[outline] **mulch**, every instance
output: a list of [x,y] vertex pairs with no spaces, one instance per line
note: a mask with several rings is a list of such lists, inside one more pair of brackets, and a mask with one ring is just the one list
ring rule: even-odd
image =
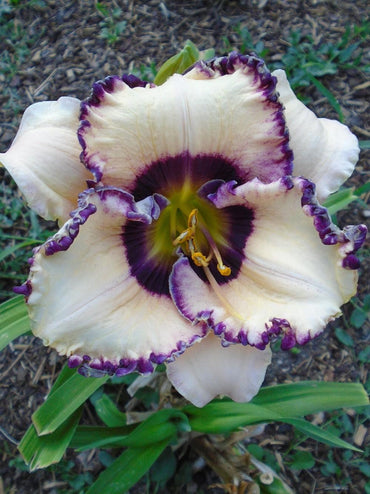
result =
[[[235,32],[236,26],[247,27],[254,41],[262,40],[269,51],[267,61],[278,61],[286,51],[288,34],[293,30],[311,35],[315,44],[339,40],[349,24],[361,24],[368,12],[366,1],[276,0],[232,1],[222,0],[166,1],[152,0],[144,2],[129,0],[103,2],[108,9],[122,8],[119,20],[127,23],[117,42],[112,46],[101,36],[104,19],[93,1],[71,0],[22,2],[0,17],[0,42],[4,44],[11,70],[4,63],[4,58],[0,58],[0,150],[5,151],[14,137],[24,108],[36,101],[52,100],[64,95],[86,98],[94,82],[108,75],[134,71],[138,73],[154,62],[158,66],[182,48],[186,40],[190,39],[201,49],[214,48],[217,54],[223,54],[230,46],[238,48],[239,39]],[[56,493],[68,485],[52,471],[40,471],[30,474],[15,467],[16,447],[13,443],[21,438],[30,423],[32,414],[45,398],[64,360],[32,337],[21,337],[0,354],[0,424],[4,437],[0,453],[0,494]],[[355,354],[366,345],[366,329],[345,328],[355,341],[354,350],[347,348],[334,337],[334,329],[344,324],[337,320],[321,337],[302,348],[299,353],[277,352],[265,382],[269,384],[313,379],[343,382],[366,382],[367,370],[358,361]],[[288,483],[300,494],[309,494],[317,492],[363,494],[366,477],[350,465],[345,465],[339,452],[333,450],[334,458],[342,469],[341,476],[324,476],[320,470],[320,461],[327,459],[329,448],[309,440],[301,445],[302,449],[310,451],[320,460],[312,470],[301,471],[285,468],[283,472]],[[325,78],[326,82],[342,106],[346,122],[360,139],[369,139],[370,133],[367,117],[369,104],[366,98],[366,75],[357,71],[348,71]],[[272,451],[279,463],[294,439],[294,431],[278,424],[269,426],[255,441]],[[191,483],[177,492],[223,492],[219,487],[207,488],[221,481],[192,451],[185,454],[198,467]],[[311,108],[321,117],[336,118],[334,110],[313,87],[303,91],[312,97]],[[96,457],[68,455],[75,463],[75,471],[96,474],[101,466]],[[356,205],[339,215],[342,223],[364,223],[364,209]],[[351,184],[357,185],[366,182],[366,153],[362,153],[359,165]],[[20,40],[3,39],[1,29],[13,21]],[[365,261],[359,289],[360,296],[368,292]],[[351,486],[342,485],[340,478],[351,477]],[[146,488],[140,484],[133,492],[144,493]],[[348,304],[344,311],[347,319],[352,309]],[[10,181],[5,173],[5,187]]]

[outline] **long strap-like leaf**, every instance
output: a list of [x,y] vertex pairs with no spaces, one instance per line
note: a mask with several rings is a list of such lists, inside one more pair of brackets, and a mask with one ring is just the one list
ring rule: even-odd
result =
[[26,333],[30,330],[30,326],[27,307],[23,296],[17,296],[8,300],[0,305],[0,351],[16,338]]

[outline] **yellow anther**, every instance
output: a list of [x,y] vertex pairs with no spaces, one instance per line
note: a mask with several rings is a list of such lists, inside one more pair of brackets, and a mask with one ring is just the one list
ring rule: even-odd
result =
[[194,234],[192,230],[193,229],[188,228],[185,230],[173,240],[173,245],[175,246],[185,242],[193,238]]
[[192,229],[193,229],[195,235],[195,228],[198,222],[197,216],[198,212],[198,210],[197,209],[193,209],[189,215],[188,220],[188,227]]
[[198,211],[197,209],[193,209],[189,215],[188,220],[188,228],[186,229],[176,237],[173,241],[173,245],[175,246],[185,242],[194,239],[196,231],[197,219],[197,215]]
[[207,267],[209,264],[209,262],[207,262],[207,258],[200,252],[196,251],[198,252],[193,252],[191,256],[194,263],[196,265],[200,267]]
[[224,276],[229,276],[231,274],[231,270],[230,267],[223,265],[217,264],[217,268],[220,274]]

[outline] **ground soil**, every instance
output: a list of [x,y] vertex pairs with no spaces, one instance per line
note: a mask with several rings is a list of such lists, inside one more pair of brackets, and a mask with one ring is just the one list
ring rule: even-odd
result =
[[[274,0],[245,1],[205,0],[161,2],[157,0],[144,2],[129,0],[104,2],[108,9],[119,7],[123,10],[119,19],[128,23],[115,45],[109,45],[101,35],[103,18],[93,1],[71,0],[20,2],[0,18],[0,30],[11,20],[27,39],[27,50],[20,52],[11,40],[5,45],[16,68],[11,74],[0,66],[0,150],[5,151],[15,135],[23,109],[33,102],[54,99],[64,95],[86,98],[93,82],[111,74],[120,74],[148,66],[154,61],[158,66],[182,48],[186,40],[190,39],[201,49],[213,48],[221,55],[231,46],[238,48],[239,37],[235,34],[235,26],[247,27],[254,41],[262,40],[269,51],[268,60],[277,61],[286,52],[289,33],[293,30],[312,36],[314,43],[339,41],[348,25],[361,23],[368,13],[366,1]],[[21,337],[0,354],[0,425],[4,438],[0,451],[0,492],[23,494],[56,492],[67,485],[64,477],[49,470],[30,474],[16,467],[16,446],[12,443],[19,440],[29,425],[32,413],[44,400],[62,364],[63,360],[33,337]],[[312,379],[343,382],[367,381],[367,369],[355,357],[366,343],[366,328],[357,330],[341,320],[330,326],[322,337],[308,344],[297,353],[277,352],[267,377],[267,383],[282,383]],[[319,468],[328,457],[330,448],[308,441],[299,446],[304,450],[312,451],[317,461],[315,467],[304,472],[283,467],[284,478],[298,494],[343,492],[357,494],[365,492],[365,476],[357,469],[344,463],[341,455],[334,449],[333,454],[342,474],[324,476]],[[351,70],[327,76],[324,80],[340,103],[347,123],[361,140],[369,139],[370,131],[367,120],[366,77],[361,71]],[[288,427],[271,425],[254,441],[272,451],[279,463],[292,444],[294,432]],[[193,451],[184,454],[197,470],[188,486],[177,492],[223,492],[219,487],[208,488],[211,484],[220,483],[220,479],[198,458],[202,455]],[[335,111],[313,87],[304,92],[312,98],[311,107],[320,117],[336,118]],[[96,455],[89,457],[72,457],[77,472],[89,472],[95,477],[100,467]],[[361,206],[355,205],[340,215],[341,224],[365,222],[369,212]],[[353,349],[344,346],[334,335],[336,327],[344,327],[356,342]],[[362,153],[357,173],[352,180],[353,186],[366,182],[366,154]],[[365,260],[361,273],[360,298],[368,291]],[[349,305],[345,309],[347,321],[353,307]],[[3,174],[5,187],[11,186],[7,175]],[[144,485],[136,488],[134,492],[146,493]],[[341,481],[345,477],[351,477],[349,486]],[[87,421],[92,412],[86,411]],[[0,10],[7,3],[0,2]]]

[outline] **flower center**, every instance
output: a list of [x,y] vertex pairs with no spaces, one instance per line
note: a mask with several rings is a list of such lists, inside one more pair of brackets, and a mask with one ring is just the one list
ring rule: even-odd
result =
[[194,270],[203,281],[216,285],[220,285],[228,282],[237,276],[244,257],[243,251],[247,239],[252,230],[253,224],[253,211],[242,206],[232,206],[221,209],[217,209],[212,203],[198,195],[190,185],[186,184],[181,189],[170,196],[168,206],[163,209],[158,219],[149,225],[134,221],[127,222],[123,232],[123,238],[127,256],[131,269],[131,274],[136,277],[139,283],[150,292],[162,295],[169,295],[169,287],[168,282],[172,267],[179,257],[180,251],[188,257]]
[[131,191],[137,202],[155,193],[161,194],[169,200],[169,205],[162,210],[158,219],[153,221],[150,225],[130,220],[125,226],[123,232],[123,242],[131,273],[143,288],[154,294],[169,296],[169,279],[174,263],[178,260],[180,252],[188,257],[194,270],[201,279],[216,286],[229,282],[237,276],[244,258],[244,247],[253,227],[254,212],[245,206],[232,206],[218,209],[206,198],[208,193],[214,193],[217,182],[244,181],[248,178],[240,174],[237,166],[218,156],[190,156],[187,152],[177,156],[164,158],[150,165],[138,178]]
[[229,227],[225,220],[223,212],[214,207],[208,200],[202,198],[194,191],[190,183],[185,183],[180,190],[170,195],[169,204],[162,212],[158,220],[148,227],[147,236],[150,257],[160,257],[163,263],[164,258],[171,262],[175,262],[178,258],[179,249],[192,260],[196,267],[208,267],[212,261],[216,259],[218,272],[225,277],[231,274],[231,269],[224,264],[220,250],[228,245]]

